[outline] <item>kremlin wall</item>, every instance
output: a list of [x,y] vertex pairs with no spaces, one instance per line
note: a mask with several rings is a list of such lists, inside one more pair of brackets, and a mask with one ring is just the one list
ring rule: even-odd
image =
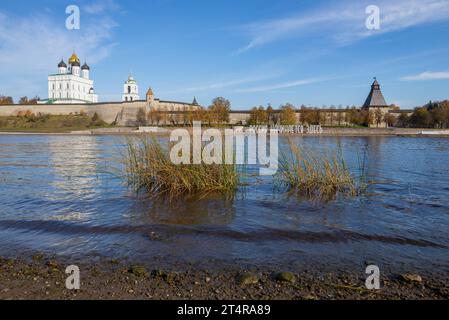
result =
[[[0,110],[0,116],[15,116],[28,112],[38,115],[66,115],[87,114],[92,116],[96,113],[102,120],[110,124],[114,123],[119,126],[138,126],[138,114],[144,111],[146,115],[155,110],[161,113],[166,113],[172,115],[180,114],[197,110],[201,107],[194,98],[192,103],[172,101],[166,101],[155,98],[154,94],[151,88],[147,91],[145,100],[141,100],[139,94],[139,87],[135,79],[130,75],[123,86],[122,102],[98,102],[98,97],[94,90],[94,82],[90,77],[90,68],[86,63],[82,66],[79,58],[74,52],[68,60],[68,66],[62,59],[58,66],[58,72],[48,76],[48,99],[44,100],[32,105],[1,105]],[[367,99],[360,110],[366,110],[372,113],[381,113],[382,119],[386,115],[391,115],[396,118],[402,113],[412,114],[413,110],[396,110],[387,104],[380,89],[380,85],[375,78]],[[346,125],[348,109],[320,109],[319,111],[322,115],[321,125],[335,125],[335,119],[339,119],[338,125]],[[250,117],[250,110],[246,111],[230,111],[230,125],[246,125]],[[383,128],[389,127],[385,120],[372,126]],[[298,123],[301,117],[301,110],[296,111]],[[172,117],[171,121],[166,120],[166,124],[173,124],[173,118],[183,118],[181,117]]]

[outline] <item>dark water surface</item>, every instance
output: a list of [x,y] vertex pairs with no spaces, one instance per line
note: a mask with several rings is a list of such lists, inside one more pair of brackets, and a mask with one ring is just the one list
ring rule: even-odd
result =
[[[361,198],[336,200],[326,204],[318,204],[292,198],[273,188],[273,178],[250,177],[252,184],[239,191],[234,200],[212,199],[168,204],[163,201],[150,200],[134,195],[117,175],[123,138],[110,136],[0,135],[0,256],[26,256],[35,251],[80,259],[98,256],[131,260],[150,263],[154,261],[170,261],[198,263],[215,259],[231,263],[278,266],[293,266],[316,262],[332,265],[359,265],[372,262],[384,268],[405,269],[413,268],[445,273],[449,267],[449,140],[440,138],[365,137],[340,138],[344,154],[351,166],[356,169],[357,155],[367,150],[370,174],[379,182],[370,188],[370,194]],[[297,143],[305,146],[322,148],[335,146],[337,139],[330,137],[297,138]]]

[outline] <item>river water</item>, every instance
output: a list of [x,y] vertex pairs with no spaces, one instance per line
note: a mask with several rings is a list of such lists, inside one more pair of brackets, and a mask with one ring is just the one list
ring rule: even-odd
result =
[[318,263],[330,266],[360,266],[371,262],[388,269],[402,270],[417,269],[429,272],[448,272],[449,261],[449,139],[439,138],[359,137],[334,138],[330,137],[311,137],[297,138],[295,143],[312,148],[332,147],[340,143],[345,157],[354,169],[359,151],[367,152],[368,172],[376,181],[366,196],[350,199],[342,198],[322,204],[288,196],[275,188],[271,177],[251,176],[248,186],[242,187],[233,200],[215,198],[167,203],[162,200],[148,199],[129,190],[121,177],[119,160],[123,149],[124,138],[115,136],[13,135],[0,135],[0,256],[19,257],[28,256],[36,252],[76,259],[90,259],[100,257],[137,261],[146,263],[165,262],[200,264],[209,261],[243,265],[296,266]]

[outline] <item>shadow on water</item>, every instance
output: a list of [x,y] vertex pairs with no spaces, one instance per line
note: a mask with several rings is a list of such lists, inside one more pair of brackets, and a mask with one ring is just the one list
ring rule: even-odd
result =
[[166,197],[160,197],[149,199],[144,198],[137,202],[130,210],[130,215],[132,223],[143,224],[192,225],[190,226],[203,225],[223,226],[231,224],[235,216],[236,212],[233,199],[226,199],[219,195],[210,195],[206,198],[192,197],[174,200]]

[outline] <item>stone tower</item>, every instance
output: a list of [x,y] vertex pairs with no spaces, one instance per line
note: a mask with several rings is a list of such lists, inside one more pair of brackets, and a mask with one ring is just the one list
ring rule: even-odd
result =
[[381,91],[380,85],[375,77],[369,94],[362,108],[363,109],[369,111],[369,118],[370,120],[369,127],[387,128],[388,126],[386,119],[388,115],[391,108],[386,102],[384,97]]
[[146,99],[148,103],[150,103],[154,101],[154,94],[152,88],[150,87],[147,92],[146,95]]

